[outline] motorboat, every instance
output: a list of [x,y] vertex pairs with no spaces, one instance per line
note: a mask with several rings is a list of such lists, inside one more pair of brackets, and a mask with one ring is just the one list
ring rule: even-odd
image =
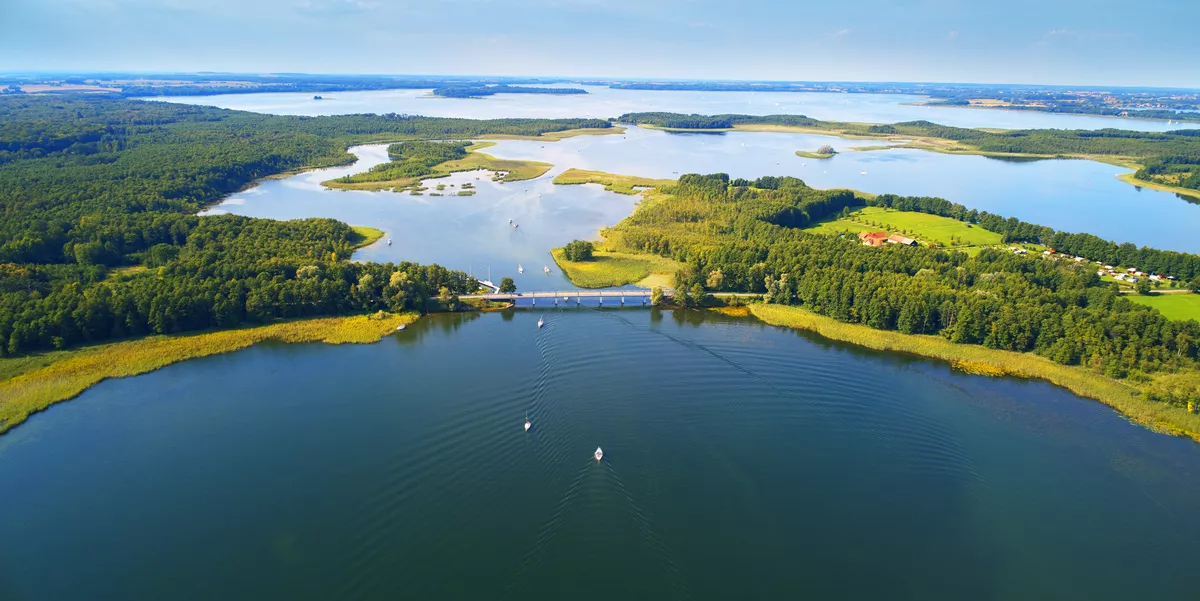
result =
[[406,329],[407,325],[405,324],[400,324],[396,329],[396,331],[402,331]]
[[523,273],[523,265],[522,267],[519,263],[518,268],[519,273]]
[[527,433],[531,428],[531,422],[528,417],[528,415],[527,414],[526,419],[524,425],[524,429]]
[[387,245],[392,245],[392,239],[389,238],[387,241]]
[[546,274],[550,274],[551,272],[548,266],[544,265],[544,271]]
[[537,326],[539,329],[543,327],[544,323],[544,318],[542,318],[540,317],[537,323]]
[[594,453],[594,457],[597,461],[601,461],[603,457],[603,452],[601,448],[599,447],[598,446]]

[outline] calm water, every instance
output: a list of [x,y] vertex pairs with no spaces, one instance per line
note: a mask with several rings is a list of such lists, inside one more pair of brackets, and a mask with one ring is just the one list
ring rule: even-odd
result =
[[[536,329],[537,313],[435,316],[373,346],[273,345],[178,364],[145,376],[101,383],[76,400],[53,407],[0,439],[0,598],[9,599],[664,599],[1185,599],[1194,595],[1193,564],[1200,542],[1200,446],[1128,424],[1104,407],[1042,384],[954,374],[944,364],[856,350],[750,322],[690,313],[576,310],[547,313],[548,327]],[[590,456],[597,444],[607,453],[599,465]],[[521,431],[527,411],[535,428]]]
[[366,113],[399,113],[432,116],[483,118],[532,117],[538,118],[615,117],[628,112],[657,111],[709,114],[801,114],[824,120],[889,123],[923,119],[941,124],[965,127],[1091,129],[1114,128],[1147,131],[1161,131],[1200,126],[1139,119],[1098,117],[989,109],[915,106],[908,103],[923,101],[925,97],[891,94],[659,91],[615,90],[607,87],[581,86],[588,90],[588,95],[553,95],[501,94],[482,99],[453,99],[432,97],[429,90],[395,90],[330,93],[317,102],[311,93],[271,93],[162,97],[154,99],[274,114],[319,115]]
[[[504,141],[485,151],[497,157],[551,162],[555,168],[538,180],[497,185],[484,173],[461,174],[427,183],[455,184],[450,193],[467,181],[477,186],[476,196],[411,196],[405,193],[327,190],[319,182],[366,169],[386,160],[385,146],[375,145],[353,149],[362,159],[356,165],[271,181],[232,197],[213,211],[273,218],[334,217],[355,225],[370,225],[387,231],[394,244],[377,243],[356,256],[370,260],[416,260],[484,273],[491,264],[495,281],[505,275],[515,277],[518,262],[527,269],[517,286],[524,290],[570,288],[557,271],[548,280],[542,272],[551,249],[577,238],[595,238],[600,228],[617,223],[633,209],[636,198],[603,192],[598,186],[554,186],[552,177],[571,167],[658,178],[675,178],[681,173],[727,172],[734,177],[754,178],[765,175],[793,175],[818,188],[849,187],[870,192],[941,196],[969,206],[1068,231],[1092,233],[1110,239],[1181,251],[1200,252],[1195,232],[1200,219],[1200,204],[1189,203],[1173,194],[1136,188],[1115,179],[1124,169],[1091,161],[1050,161],[1018,162],[908,150],[853,152],[852,147],[874,145],[877,141],[852,141],[817,135],[770,133],[676,134],[633,127],[621,135],[581,136],[554,143],[535,141]],[[794,154],[798,149],[813,150],[828,142],[844,152],[828,160],[803,159]],[[509,229],[507,219],[514,219],[521,227]]]

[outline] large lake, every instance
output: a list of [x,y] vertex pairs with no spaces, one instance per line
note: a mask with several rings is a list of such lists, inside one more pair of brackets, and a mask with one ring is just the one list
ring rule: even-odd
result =
[[441,98],[432,96],[429,90],[391,90],[327,93],[318,102],[311,93],[264,93],[193,96],[157,97],[153,100],[205,105],[264,113],[308,116],[362,113],[395,113],[434,116],[477,118],[529,117],[534,118],[615,117],[628,112],[656,111],[708,114],[800,114],[823,120],[890,123],[923,119],[946,125],[1016,129],[1037,128],[1084,129],[1114,128],[1147,131],[1164,131],[1183,128],[1200,128],[1200,124],[1182,124],[1163,121],[975,108],[917,106],[913,103],[924,101],[925,97],[895,94],[662,91],[621,90],[595,86],[581,86],[590,93],[583,95],[500,94],[480,99]]
[[[583,309],[546,312],[547,328],[537,329],[538,313],[435,316],[373,346],[269,345],[170,366],[152,374],[102,383],[71,402],[52,407],[0,439],[0,598],[16,600],[243,599],[833,599],[862,600],[1187,599],[1195,595],[1194,564],[1200,538],[1200,445],[1130,425],[1107,408],[1042,383],[962,375],[937,362],[866,352],[753,322],[697,313]],[[603,463],[591,459],[598,444],[606,450]],[[528,434],[521,429],[527,411],[534,425]]]
[[[848,187],[871,192],[939,196],[976,208],[1067,231],[1092,233],[1109,239],[1174,250],[1199,252],[1200,206],[1170,193],[1135,188],[1115,178],[1128,170],[1098,162],[1077,160],[1013,161],[903,149],[857,152],[850,149],[880,142],[801,134],[765,133],[681,134],[631,127],[622,134],[574,137],[558,142],[504,140],[484,151],[497,157],[543,161],[555,165],[547,175],[535,180],[502,184],[492,182],[486,174],[463,174],[428,182],[448,185],[444,193],[453,194],[467,181],[478,187],[476,196],[412,196],[406,193],[329,190],[319,182],[367,169],[387,160],[385,146],[373,145],[352,149],[361,159],[356,165],[267,181],[222,203],[212,211],[281,219],[321,216],[384,229],[394,244],[379,243],[357,254],[358,259],[435,262],[484,275],[490,264],[496,277],[517,276],[519,289],[561,289],[571,287],[557,272],[549,279],[541,272],[551,249],[577,238],[595,238],[600,228],[617,223],[633,209],[635,198],[602,191],[598,186],[555,186],[552,177],[570,167],[657,178],[675,178],[681,173],[727,172],[734,177],[756,178],[765,175],[793,175],[818,188]],[[828,160],[796,157],[795,150],[815,150],[828,142],[844,152]],[[518,263],[527,269],[522,279],[515,271]],[[517,221],[519,229],[508,228],[508,219]]]

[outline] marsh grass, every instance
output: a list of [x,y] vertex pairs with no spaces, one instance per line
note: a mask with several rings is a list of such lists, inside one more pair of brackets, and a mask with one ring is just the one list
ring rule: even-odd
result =
[[645,287],[661,286],[673,276],[683,265],[679,262],[666,258],[648,254],[635,254],[596,250],[591,261],[576,262],[566,260],[561,248],[552,250],[552,256],[559,267],[575,285],[585,288],[602,288],[636,283]]
[[996,350],[974,345],[956,344],[936,336],[913,335],[875,329],[864,325],[844,323],[797,307],[765,304],[756,304],[749,307],[755,316],[768,324],[812,331],[828,338],[882,351],[899,351],[947,361],[956,369],[970,373],[995,377],[1012,376],[1045,380],[1083,397],[1093,399],[1112,407],[1133,421],[1165,433],[1200,440],[1200,416],[1180,407],[1145,399],[1142,390],[1128,383],[1111,379],[1081,367],[1065,366],[1033,354]]
[[189,335],[151,337],[24,357],[0,359],[0,431],[0,435],[31,416],[55,403],[73,398],[91,386],[109,378],[126,377],[146,373],[183,360],[236,351],[267,340],[289,343],[320,342],[335,344],[376,342],[401,325],[412,323],[419,315],[407,313],[310,319],[276,323],[262,326]]
[[593,171],[572,168],[565,171],[553,179],[553,184],[562,185],[601,184],[605,190],[622,194],[632,195],[640,193],[643,189],[652,188],[675,183],[674,179],[655,179]]

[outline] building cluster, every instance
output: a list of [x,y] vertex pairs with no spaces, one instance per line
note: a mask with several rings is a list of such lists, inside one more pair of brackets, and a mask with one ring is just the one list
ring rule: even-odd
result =
[[885,232],[870,232],[864,231],[858,233],[858,237],[864,246],[882,246],[886,244],[898,244],[906,246],[915,246],[919,243],[915,240],[898,234],[889,234]]

